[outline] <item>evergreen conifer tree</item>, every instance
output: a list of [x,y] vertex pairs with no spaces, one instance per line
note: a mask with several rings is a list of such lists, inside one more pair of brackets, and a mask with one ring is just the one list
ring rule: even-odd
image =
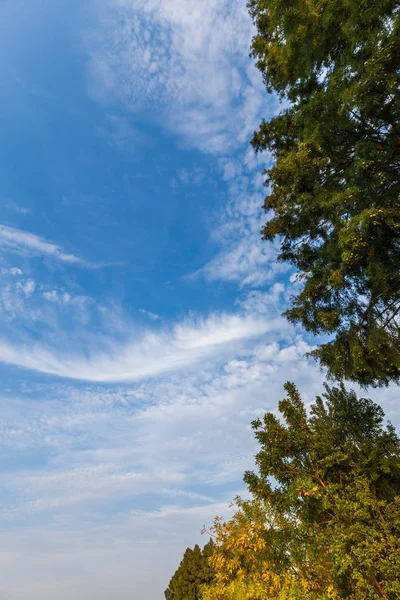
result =
[[267,172],[268,193],[264,206],[273,215],[262,230],[265,240],[281,239],[280,259],[297,267],[302,285],[286,315],[291,322],[300,322],[308,331],[331,336],[313,354],[334,378],[354,380],[362,385],[383,384],[400,380],[400,22],[400,6],[398,0],[249,0],[249,8],[257,29],[252,50],[268,90],[282,96],[287,107],[280,115],[261,125],[252,142],[256,151],[270,150],[275,162]]
[[208,560],[212,553],[213,549],[213,544],[212,540],[202,549],[196,544],[193,549],[187,547],[179,566],[169,582],[169,586],[164,593],[166,600],[200,600],[200,587],[204,584],[209,584],[213,578],[213,574]]

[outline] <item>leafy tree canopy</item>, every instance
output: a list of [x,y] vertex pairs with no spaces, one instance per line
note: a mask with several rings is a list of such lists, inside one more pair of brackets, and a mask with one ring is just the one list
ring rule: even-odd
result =
[[344,387],[326,389],[325,394],[314,402],[309,416],[294,384],[286,384],[287,397],[279,405],[284,424],[272,413],[252,423],[261,448],[256,457],[258,473],[246,472],[245,479],[256,501],[265,503],[268,520],[264,535],[263,559],[283,581],[295,582],[300,593],[290,597],[360,600],[394,600],[400,597],[400,441],[391,425],[383,426],[383,410],[367,398],[357,399],[355,393],[346,391]]
[[252,598],[259,600],[269,600],[276,598],[281,589],[281,578],[274,573],[267,561],[265,528],[268,520],[265,504],[260,500],[246,501],[236,498],[236,511],[232,519],[226,522],[217,517],[214,522],[211,532],[215,539],[215,548],[210,560],[215,577],[211,584],[205,585],[202,589],[202,600],[248,600]]
[[199,600],[200,596],[200,586],[211,582],[213,578],[213,573],[209,561],[210,556],[212,553],[214,545],[212,539],[210,542],[204,546],[203,550],[196,544],[193,549],[187,548],[179,566],[169,582],[169,586],[164,593],[166,600]]
[[249,0],[249,8],[257,29],[253,42],[252,51],[269,91],[274,91],[289,102],[289,107],[269,122],[263,122],[251,141],[256,151],[270,150],[276,162],[266,173],[269,189],[264,206],[272,215],[263,230],[264,239],[271,240],[278,236],[281,240],[280,260],[293,264],[298,270],[302,285],[287,314],[290,321],[302,323],[310,332],[332,335],[332,339],[318,347],[314,355],[333,377],[350,379],[366,385],[400,381],[400,177],[400,2],[396,0]]

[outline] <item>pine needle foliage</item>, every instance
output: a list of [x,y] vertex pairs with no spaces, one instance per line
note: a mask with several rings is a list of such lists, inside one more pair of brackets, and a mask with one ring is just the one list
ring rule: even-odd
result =
[[210,583],[213,579],[213,572],[209,563],[209,559],[213,551],[214,544],[211,539],[210,542],[204,546],[203,550],[196,544],[193,549],[187,548],[177,569],[171,579],[167,588],[164,593],[166,600],[200,600],[200,589],[202,585]]
[[251,141],[256,151],[270,150],[275,162],[266,173],[267,194],[264,206],[271,216],[263,229],[263,237],[267,240],[281,239],[280,260],[294,265],[298,271],[302,285],[286,315],[291,322],[299,322],[313,334],[327,334],[330,341],[320,345],[313,354],[332,378],[353,380],[363,385],[383,385],[400,380],[400,269],[400,2],[396,0],[250,0],[248,4],[257,32],[253,40],[252,53],[263,76],[268,91],[277,93],[290,106],[268,122],[263,122]]

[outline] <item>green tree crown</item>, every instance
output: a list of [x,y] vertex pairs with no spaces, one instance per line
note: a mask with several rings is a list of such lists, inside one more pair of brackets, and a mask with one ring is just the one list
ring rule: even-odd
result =
[[211,539],[204,547],[202,551],[196,543],[193,549],[187,548],[177,569],[171,579],[167,588],[164,593],[166,600],[200,600],[200,589],[203,584],[209,584],[213,578],[213,573],[209,563],[209,558],[212,553],[214,544]]
[[266,171],[268,191],[264,207],[271,215],[262,232],[266,240],[281,238],[280,260],[293,264],[299,272],[301,288],[286,315],[291,322],[300,322],[310,333],[331,335],[330,341],[319,346],[313,354],[334,378],[346,378],[364,385],[379,385],[400,380],[400,176],[400,6],[398,0],[250,0],[249,8],[257,29],[251,49],[268,89],[289,100],[290,106],[269,122],[263,122],[251,141],[256,151],[270,150],[275,160],[273,166]]
[[329,593],[328,598],[338,598],[374,600],[381,598],[392,600],[400,597],[400,546],[400,441],[393,427],[383,425],[384,414],[381,408],[368,399],[360,398],[343,387],[326,387],[325,394],[314,401],[308,414],[297,390],[293,384],[288,383],[285,387],[288,396],[278,404],[284,420],[283,424],[273,413],[266,414],[263,420],[255,420],[252,425],[261,448],[255,458],[259,473],[246,472],[245,479],[255,499],[264,501],[273,515],[265,531],[269,561],[283,577],[290,573],[302,583],[304,589],[317,595]]

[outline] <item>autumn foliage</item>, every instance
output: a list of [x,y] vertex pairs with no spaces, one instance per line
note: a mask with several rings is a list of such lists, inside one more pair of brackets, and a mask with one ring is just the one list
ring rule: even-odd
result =
[[[286,314],[290,322],[300,322],[309,332],[325,335],[325,341],[313,353],[332,380],[354,380],[364,388],[400,382],[400,8],[399,0],[248,0],[256,31],[251,50],[268,90],[285,101],[282,113],[261,125],[251,141],[256,151],[269,150],[274,162],[265,173],[267,190],[264,207],[269,217],[262,231],[266,240],[280,239],[279,259],[297,268],[301,287]],[[234,516],[227,521],[217,518],[209,531],[215,541],[209,559],[210,580],[199,583],[196,593],[201,600],[400,600],[400,440],[391,423],[385,424],[382,408],[367,398],[360,398],[340,384],[328,388],[307,407],[293,383],[286,383],[286,397],[279,404],[279,415],[270,412],[252,424],[259,445],[255,470],[244,474],[250,498],[236,500]]]
[[391,425],[383,426],[383,413],[379,406],[364,398],[357,398],[354,392],[347,392],[344,387],[327,388],[323,397],[317,397],[308,414],[296,388],[291,384],[286,384],[287,397],[278,404],[284,422],[271,413],[252,423],[260,448],[256,457],[257,471],[244,474],[252,499],[245,501],[237,500],[237,510],[232,519],[226,522],[217,519],[212,528],[216,546],[209,562],[215,574],[212,584],[203,587],[203,600],[340,600],[394,600],[400,596],[400,440]]

